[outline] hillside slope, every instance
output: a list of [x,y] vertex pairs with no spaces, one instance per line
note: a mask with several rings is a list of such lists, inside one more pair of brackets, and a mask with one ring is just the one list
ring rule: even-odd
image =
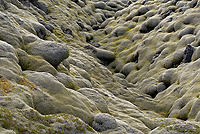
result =
[[97,133],[107,134],[120,133],[156,134],[163,133],[200,133],[200,127],[200,88],[200,68],[200,27],[199,0],[143,0],[105,0],[101,1],[97,0],[0,0],[0,122],[0,133],[64,133],[81,134],[86,133],[90,134]]

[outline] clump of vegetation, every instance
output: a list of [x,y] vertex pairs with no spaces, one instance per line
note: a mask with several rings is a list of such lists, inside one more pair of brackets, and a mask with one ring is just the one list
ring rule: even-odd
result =
[[60,39],[65,42],[67,42],[66,37],[65,39],[65,35],[60,29],[56,28],[54,30],[54,34]]

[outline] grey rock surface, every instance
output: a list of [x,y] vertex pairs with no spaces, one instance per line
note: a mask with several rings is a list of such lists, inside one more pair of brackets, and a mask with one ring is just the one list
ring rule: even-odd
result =
[[61,44],[55,43],[57,42],[45,41],[41,41],[39,42],[34,42],[28,45],[27,49],[27,53],[32,55],[36,55],[41,56],[52,65],[54,66],[58,66],[61,62],[69,56],[69,52],[66,46]]
[[95,114],[94,120],[92,125],[95,130],[100,132],[105,131],[109,129],[115,129],[117,127],[117,123],[114,117],[106,113],[100,113],[96,115]]

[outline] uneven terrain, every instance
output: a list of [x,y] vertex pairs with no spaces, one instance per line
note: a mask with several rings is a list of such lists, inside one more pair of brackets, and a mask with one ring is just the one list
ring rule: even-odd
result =
[[174,134],[181,133],[196,134],[200,133],[200,18],[200,0],[194,0],[82,0],[0,0],[0,133],[15,134],[29,133],[42,134],[50,133],[93,134],[99,133],[104,134]]

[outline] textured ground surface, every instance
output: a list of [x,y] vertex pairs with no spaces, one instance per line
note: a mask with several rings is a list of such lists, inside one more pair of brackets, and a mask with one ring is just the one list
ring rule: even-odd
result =
[[54,133],[91,134],[95,133],[110,134],[134,133],[139,134],[168,134],[187,133],[196,134],[200,133],[200,48],[200,0],[194,0],[101,0],[0,0],[0,133],[7,133],[11,134],[20,133]]

